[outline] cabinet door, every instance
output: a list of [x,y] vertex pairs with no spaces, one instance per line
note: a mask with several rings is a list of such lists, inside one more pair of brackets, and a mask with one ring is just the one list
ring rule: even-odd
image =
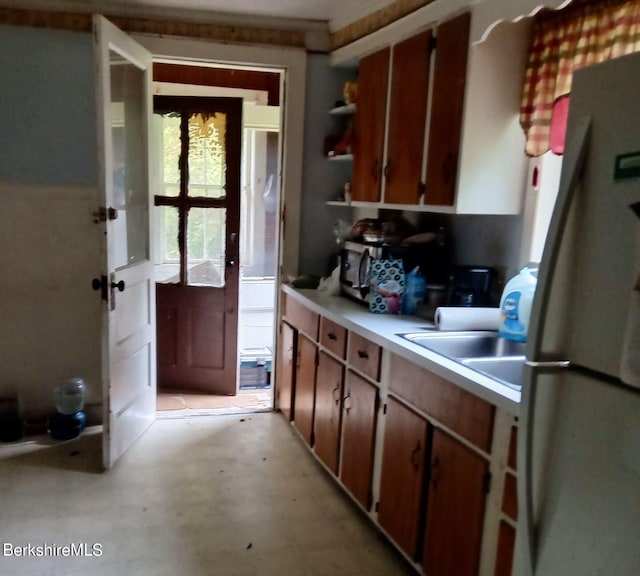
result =
[[422,168],[424,153],[426,115],[428,102],[428,90],[431,54],[431,30],[394,45],[391,72],[391,106],[389,112],[389,122],[387,152],[387,161],[385,167],[385,203],[417,204],[422,193]]
[[425,420],[392,398],[388,399],[385,425],[378,520],[381,526],[398,545],[412,558],[416,558],[424,479],[428,424]]
[[299,334],[298,339],[297,367],[295,381],[295,405],[294,424],[308,444],[312,446],[313,440],[312,434],[313,428],[315,384],[316,376],[316,359],[317,349],[315,343],[310,340],[301,334]]
[[356,201],[380,202],[387,93],[390,49],[386,48],[360,60],[358,76],[358,97],[354,136],[353,151],[354,155],[353,166],[352,199]]
[[425,535],[423,565],[425,574],[432,576],[476,576],[478,572],[486,496],[486,486],[488,470],[488,462],[456,440],[440,430],[435,428],[433,435]]
[[278,402],[278,407],[289,421],[293,419],[294,382],[296,350],[295,351],[296,335],[295,330],[284,321],[281,326],[278,372],[277,394]]
[[314,420],[314,449],[318,457],[337,475],[338,471],[339,445],[342,403],[343,378],[344,370],[343,365],[322,351],[319,358],[316,381],[315,413]]
[[500,521],[498,540],[496,564],[494,576],[511,576],[513,563],[516,534],[516,530],[504,521]]
[[349,370],[346,376],[342,431],[342,458],[340,470],[340,475],[342,482],[347,489],[365,509],[369,510],[371,506],[372,473],[373,469],[378,403],[378,391],[376,387]]
[[427,162],[425,204],[436,205],[453,205],[455,199],[465,87],[465,82],[469,44],[470,14],[466,13],[458,17],[443,23],[437,29],[437,33],[434,77]]

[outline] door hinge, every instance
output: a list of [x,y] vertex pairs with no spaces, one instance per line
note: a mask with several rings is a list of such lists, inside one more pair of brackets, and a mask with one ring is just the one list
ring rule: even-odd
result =
[[116,209],[112,207],[106,208],[108,207],[101,206],[92,213],[94,223],[105,222],[108,220],[116,220],[118,217],[118,213]]
[[485,493],[488,494],[490,493],[491,487],[492,474],[490,472],[486,472],[486,473],[483,480],[483,488]]

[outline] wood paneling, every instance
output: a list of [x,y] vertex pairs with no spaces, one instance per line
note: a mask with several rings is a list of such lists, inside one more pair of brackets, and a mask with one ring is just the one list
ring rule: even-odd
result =
[[319,315],[303,305],[293,298],[283,293],[283,316],[291,322],[291,324],[311,338],[312,340],[317,341],[318,339]]
[[430,576],[476,576],[479,565],[486,497],[485,484],[489,466],[487,461],[441,430],[435,429],[433,435],[426,525],[423,561],[424,572]]
[[420,8],[429,4],[435,0],[398,0],[352,23],[334,32],[331,38],[332,49],[335,50],[382,28]]
[[294,396],[295,374],[295,365],[297,353],[296,344],[296,330],[284,321],[281,325],[281,329],[279,345],[279,360],[277,376],[277,406],[287,418],[287,420],[292,420],[294,416]]
[[420,523],[422,494],[424,489],[425,461],[427,454],[427,437],[428,425],[427,421],[392,398],[388,398],[384,440],[378,522],[394,541],[412,558],[416,559]]
[[[250,44],[261,44],[295,47],[305,47],[305,35],[303,31],[269,29],[208,23],[128,17],[105,13],[104,15],[119,28],[128,33],[136,33],[195,38],[224,42]],[[24,10],[9,8],[0,8],[0,24],[92,32],[92,18],[90,13],[72,13],[48,11]]]
[[320,352],[316,378],[315,412],[314,419],[314,449],[316,454],[334,474],[338,475],[339,449],[339,444],[341,424],[343,385],[344,370],[343,365],[324,352]]
[[279,106],[280,74],[276,73],[255,71],[240,69],[233,69],[171,64],[165,63],[153,63],[153,81],[200,85],[233,88],[237,88],[268,92],[268,106]]
[[320,343],[339,358],[344,359],[346,354],[347,334],[347,329],[323,317],[321,318],[320,337]]
[[381,347],[374,343],[350,331],[349,336],[349,344],[348,361],[351,366],[374,380],[379,380],[380,376]]
[[516,530],[506,522],[502,521],[499,528],[495,576],[512,576],[512,572],[516,535]]
[[313,429],[316,369],[316,358],[317,348],[314,342],[301,334],[298,335],[298,358],[296,374],[295,393],[295,409],[293,422],[295,426],[309,445],[313,444]]
[[490,453],[495,408],[490,404],[440,377],[396,355],[391,355],[390,380],[390,390],[411,403],[485,451]]
[[425,137],[425,126],[428,101],[428,91],[432,32],[429,30],[393,46],[391,89],[387,151],[387,161],[385,167],[385,203],[414,204],[418,203],[422,190],[421,180]]
[[383,156],[390,50],[386,48],[363,58],[359,61],[357,111],[355,119],[353,149],[352,200],[357,201],[379,202],[381,195],[381,182],[383,163]]
[[518,516],[517,485],[517,480],[515,476],[506,472],[502,503],[502,512],[515,521],[517,520]]
[[343,415],[343,448],[340,475],[342,482],[347,489],[365,509],[369,510],[372,504],[371,495],[377,416],[377,404],[378,391],[376,387],[349,370],[345,382],[345,397]]
[[438,25],[437,34],[432,105],[430,117],[431,121],[427,157],[425,203],[436,205],[453,205],[455,200],[462,124],[466,72],[469,47],[470,12]]

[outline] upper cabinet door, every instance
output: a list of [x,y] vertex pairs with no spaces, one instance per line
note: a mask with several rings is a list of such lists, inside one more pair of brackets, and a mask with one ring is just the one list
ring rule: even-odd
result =
[[386,48],[362,59],[359,64],[358,83],[358,100],[355,124],[352,199],[358,201],[380,202],[381,187],[388,81],[390,49]]
[[385,167],[385,203],[404,204],[418,204],[422,191],[422,170],[429,82],[432,41],[432,32],[429,30],[393,46],[391,86],[391,98],[387,150],[387,159]]
[[425,204],[454,206],[459,158],[467,63],[469,46],[469,34],[471,17],[470,12],[438,25],[437,33],[434,78],[427,162]]

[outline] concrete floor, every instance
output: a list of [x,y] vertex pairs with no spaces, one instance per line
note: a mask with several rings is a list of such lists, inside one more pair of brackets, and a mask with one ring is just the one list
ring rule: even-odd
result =
[[[111,472],[100,473],[100,429],[86,430],[78,439],[58,444],[45,437],[0,446],[0,533],[4,547],[0,556],[0,573],[4,576],[146,575],[161,576],[249,576],[253,575],[304,576],[389,576],[414,573],[342,492],[307,451],[280,413],[157,420]],[[68,545],[73,544],[102,545],[100,557],[7,557],[7,546]]]

